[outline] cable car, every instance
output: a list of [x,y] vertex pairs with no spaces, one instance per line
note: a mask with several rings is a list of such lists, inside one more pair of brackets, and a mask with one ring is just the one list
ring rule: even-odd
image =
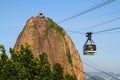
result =
[[84,45],[83,48],[84,55],[92,55],[96,53],[96,46],[94,42],[91,38],[93,36],[90,36],[94,33],[90,32],[87,32],[86,34],[87,40]]

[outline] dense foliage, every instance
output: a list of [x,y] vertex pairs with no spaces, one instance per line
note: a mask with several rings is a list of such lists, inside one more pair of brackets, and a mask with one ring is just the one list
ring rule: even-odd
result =
[[38,60],[38,58],[34,58],[34,55],[33,57],[32,52],[29,45],[21,46],[21,48],[18,52],[14,52],[13,49],[10,48],[11,58],[8,58],[7,54],[6,56],[6,51],[3,45],[0,45],[0,80],[76,80],[76,77],[72,75],[66,74],[66,75],[64,74],[62,66],[59,64],[58,63],[54,64],[52,68],[51,67],[48,61],[47,56],[45,53],[40,53],[39,58]]

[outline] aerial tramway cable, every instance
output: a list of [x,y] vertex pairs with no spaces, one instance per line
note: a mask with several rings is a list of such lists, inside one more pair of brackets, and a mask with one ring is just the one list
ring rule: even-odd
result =
[[[95,65],[99,70],[104,71],[106,70],[106,69],[101,66],[90,61],[83,58],[82,59],[82,60],[86,61],[92,64],[94,64],[94,67]],[[115,73],[114,76],[117,76]],[[109,74],[109,73],[105,72],[108,74]],[[88,64],[89,63],[87,63],[87,64]],[[99,67],[100,68],[98,68],[98,67]],[[108,71],[109,70],[107,70],[107,71]],[[113,76],[114,75],[112,75],[112,76]],[[85,62],[85,63],[86,63],[86,62]],[[110,75],[111,75],[111,74],[110,74]]]
[[[93,32],[93,34],[97,34],[100,33],[98,34],[103,33],[111,31],[118,30],[120,29],[120,27],[114,27],[116,28],[112,28],[108,29],[95,32]],[[80,32],[76,31],[78,32],[74,31],[72,31],[72,33],[75,33],[84,34],[86,33]]]
[[[112,75],[106,72],[102,71],[102,70],[97,68],[90,65],[85,62],[81,61],[84,62],[82,63],[92,68],[93,69],[102,73],[113,78],[117,80],[119,80],[119,79]],[[94,79],[95,80],[97,79],[93,77],[85,72],[81,70],[76,66],[72,66],[74,67],[88,76]],[[77,60],[76,57],[75,59]],[[74,56],[73,55],[73,57],[74,57]]]
[[107,73],[99,69],[88,64],[84,62],[83,63],[92,68],[98,71],[100,71],[100,72],[112,77],[113,78],[117,80],[120,80],[114,76]]
[[[110,23],[112,22],[120,19],[120,17],[119,17],[112,19],[101,23],[97,24],[96,25],[85,28],[78,31],[68,31],[71,33],[75,33],[84,34],[86,34],[80,31],[82,31],[94,28],[105,24]],[[95,31],[95,33],[96,33],[96,32]]]
[[72,66],[74,67],[80,71],[84,74],[88,76],[94,80],[96,80],[96,78],[95,78],[81,70],[76,66]]
[[120,29],[120,27],[117,27],[113,28],[100,31],[94,32],[94,34],[96,34],[106,32],[116,30]]
[[120,17],[118,17],[113,19],[100,23],[93,26],[88,27],[80,30],[81,31],[87,30],[93,28],[100,26],[105,24],[110,23],[112,22],[120,19]]
[[100,8],[113,2],[117,0],[108,0],[95,6],[84,11],[72,16],[61,21],[56,24],[59,24],[72,19],[85,14],[94,10]]

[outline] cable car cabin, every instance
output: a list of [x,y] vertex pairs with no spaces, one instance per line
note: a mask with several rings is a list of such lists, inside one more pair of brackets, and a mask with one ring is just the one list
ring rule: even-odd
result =
[[96,53],[96,46],[94,42],[91,38],[92,36],[91,37],[92,32],[87,32],[86,35],[86,37],[88,37],[87,41],[85,43],[83,48],[84,54],[85,55],[92,55]]

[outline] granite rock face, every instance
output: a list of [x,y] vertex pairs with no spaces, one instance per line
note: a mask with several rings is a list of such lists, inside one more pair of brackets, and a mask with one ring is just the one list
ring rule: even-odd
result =
[[85,76],[83,72],[83,66],[81,61],[80,56],[74,45],[72,41],[66,32],[54,22],[51,19],[43,17],[38,17],[38,16],[36,17],[32,17],[27,21],[25,26],[22,31],[19,35],[15,45],[14,48],[15,51],[19,50],[19,49],[21,45],[25,45],[27,43],[29,44],[32,50],[33,54],[35,57],[39,57],[40,52],[45,52],[47,54],[49,63],[52,65],[55,63],[59,63],[63,66],[64,70],[64,73],[68,73],[72,75],[76,75],[77,79],[80,80],[85,80]]

